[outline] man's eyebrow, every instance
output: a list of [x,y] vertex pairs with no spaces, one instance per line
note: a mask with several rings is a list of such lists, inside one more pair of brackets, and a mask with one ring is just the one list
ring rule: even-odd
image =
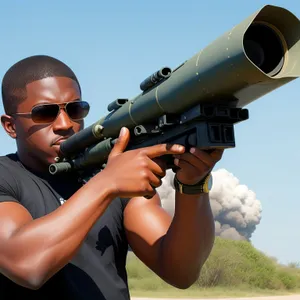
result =
[[36,101],[39,102],[35,105],[44,104],[60,103],[66,103],[72,101],[82,101],[82,97],[75,96],[75,97],[70,98],[70,100],[68,100],[61,102],[60,101],[56,102],[52,99],[46,99],[42,98]]

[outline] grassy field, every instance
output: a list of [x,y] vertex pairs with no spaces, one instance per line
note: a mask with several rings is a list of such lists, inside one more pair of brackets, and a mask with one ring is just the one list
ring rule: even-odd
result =
[[249,242],[243,241],[235,241],[216,238],[215,244],[211,255],[207,261],[198,280],[193,286],[186,290],[178,290],[165,283],[149,269],[144,265],[131,253],[128,258],[127,269],[128,273],[131,296],[164,297],[226,297],[272,295],[276,295],[294,293],[300,293],[300,265],[296,263],[292,263],[288,266],[284,266],[277,263],[276,259],[268,257],[253,247]]

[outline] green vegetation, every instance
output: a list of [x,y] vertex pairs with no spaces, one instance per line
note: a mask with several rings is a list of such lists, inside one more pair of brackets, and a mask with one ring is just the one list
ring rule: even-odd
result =
[[300,292],[300,268],[298,263],[292,263],[287,266],[279,265],[275,258],[270,258],[253,247],[250,242],[228,240],[222,239],[217,237],[215,243],[213,250],[209,258],[205,264],[200,277],[193,286],[186,290],[178,290],[165,283],[131,253],[128,258],[127,268],[129,280],[130,289],[132,296],[147,296],[160,297],[162,296],[191,297],[246,296],[250,296],[278,294],[284,294]]

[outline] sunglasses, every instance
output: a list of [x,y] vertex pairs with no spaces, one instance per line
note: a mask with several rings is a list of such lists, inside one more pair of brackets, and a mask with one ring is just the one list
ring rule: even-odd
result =
[[75,101],[74,102],[70,102],[59,104],[41,104],[37,105],[32,108],[31,112],[14,113],[14,115],[26,115],[30,116],[33,122],[41,124],[51,123],[55,121],[59,114],[61,109],[64,109],[67,114],[71,120],[76,121],[81,120],[87,116],[89,112],[90,107],[87,101]]

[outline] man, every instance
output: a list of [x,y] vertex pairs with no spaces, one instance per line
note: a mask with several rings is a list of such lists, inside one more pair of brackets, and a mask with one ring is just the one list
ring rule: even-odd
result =
[[[106,168],[82,186],[75,174],[54,176],[49,174],[48,168],[59,152],[60,143],[83,128],[85,118],[89,111],[89,104],[82,99],[80,85],[75,75],[70,68],[60,61],[51,57],[42,55],[29,57],[18,62],[7,71],[2,81],[2,96],[5,113],[1,118],[2,125],[7,134],[16,141],[17,152],[0,157],[0,273],[0,300],[26,298],[31,299],[53,299],[53,295],[67,299],[129,299],[125,265],[128,245],[141,260],[159,276],[171,285],[183,289],[194,283],[212,248],[214,237],[214,223],[207,192],[191,192],[192,189],[203,188],[215,163],[221,159],[222,151],[215,151],[209,154],[194,148],[189,152],[177,145],[160,145],[132,151],[124,151],[130,138],[128,129],[123,128],[109,157]],[[162,209],[159,198],[154,189],[161,185],[161,179],[165,174],[164,164],[158,158],[162,155],[173,155],[175,163],[179,169],[176,174],[177,186],[175,215],[173,219]]]

